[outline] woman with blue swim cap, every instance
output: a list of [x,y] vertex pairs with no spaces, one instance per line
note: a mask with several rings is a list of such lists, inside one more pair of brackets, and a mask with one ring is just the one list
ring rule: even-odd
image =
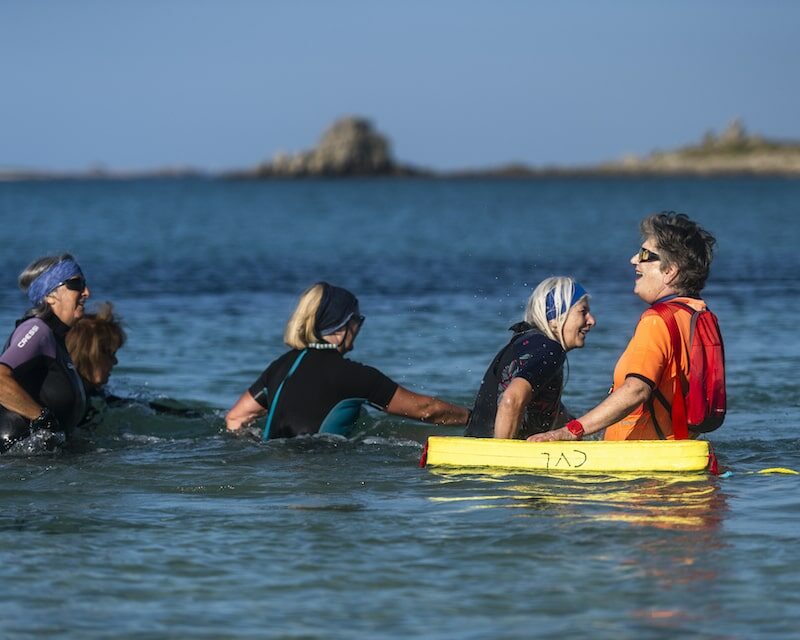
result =
[[465,408],[407,390],[376,369],[345,358],[345,354],[351,351],[364,321],[357,299],[350,291],[321,281],[307,289],[301,296],[284,332],[284,341],[291,349],[271,363],[234,405],[226,416],[226,426],[231,431],[237,431],[264,417],[262,436],[264,440],[318,433],[329,433],[349,436],[365,402],[388,413],[439,425],[465,425],[469,414]]
[[550,277],[540,283],[529,298],[523,320],[509,328],[513,333],[511,340],[495,357],[484,375],[465,434],[469,436],[513,439],[522,438],[559,427],[571,418],[561,401],[563,382],[563,367],[568,350],[584,347],[586,335],[595,324],[585,289],[571,277]]
[[0,452],[7,450],[10,446],[34,433],[41,434],[48,446],[59,442],[72,431],[84,415],[85,401],[83,386],[70,358],[65,343],[65,336],[77,320],[83,316],[85,302],[90,292],[80,267],[69,253],[56,256],[47,256],[32,263],[19,275],[19,285],[32,304],[31,309],[19,320],[0,357]]

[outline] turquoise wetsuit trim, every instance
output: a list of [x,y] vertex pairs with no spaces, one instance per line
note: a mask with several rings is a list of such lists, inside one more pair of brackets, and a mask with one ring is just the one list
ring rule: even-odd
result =
[[279,386],[272,401],[266,422],[263,434],[263,440],[268,440],[269,438],[270,430],[276,407],[283,387],[287,379],[293,374],[308,351],[308,349],[304,349],[299,355],[284,379]]
[[368,400],[361,398],[350,398],[341,401],[335,405],[327,415],[319,429],[319,433],[325,433],[341,435],[347,437],[349,436],[355,423],[359,416],[362,406]]

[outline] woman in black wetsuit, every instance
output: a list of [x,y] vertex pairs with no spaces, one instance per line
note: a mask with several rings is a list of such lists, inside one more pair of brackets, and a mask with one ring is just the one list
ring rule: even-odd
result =
[[5,451],[15,442],[40,431],[45,435],[49,446],[69,435],[85,413],[85,396],[83,386],[65,346],[65,337],[71,326],[83,316],[85,301],[91,295],[81,269],[72,256],[68,253],[41,258],[27,267],[19,276],[19,285],[34,306],[19,320],[0,357],[0,451]]
[[344,354],[351,350],[364,320],[360,313],[357,298],[347,290],[322,282],[314,285],[303,293],[284,333],[284,341],[291,349],[272,362],[249,389],[245,391],[226,416],[227,429],[235,431],[266,415],[263,439],[292,437],[304,434],[325,433],[349,435],[364,402],[386,412],[440,425],[464,425],[468,418],[468,411],[464,408],[405,389],[376,369],[344,358]]
[[572,277],[550,277],[540,283],[529,298],[523,320],[509,328],[514,334],[509,342],[495,357],[484,375],[465,434],[471,437],[522,438],[559,427],[571,418],[561,402],[563,382],[563,367],[568,350],[584,347],[586,335],[596,322],[589,309],[588,294]]

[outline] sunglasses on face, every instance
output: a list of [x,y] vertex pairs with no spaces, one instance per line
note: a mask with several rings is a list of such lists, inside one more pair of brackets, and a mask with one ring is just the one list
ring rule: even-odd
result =
[[85,278],[81,276],[77,276],[67,280],[62,283],[66,288],[72,291],[81,292],[86,288],[87,284]]
[[638,262],[642,263],[647,262],[660,261],[660,256],[654,252],[647,249],[643,247],[641,247],[638,253]]

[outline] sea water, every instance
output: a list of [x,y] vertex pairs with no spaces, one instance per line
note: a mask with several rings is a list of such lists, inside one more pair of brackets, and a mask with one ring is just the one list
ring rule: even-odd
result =
[[[128,337],[108,387],[131,402],[106,411],[94,436],[80,452],[0,457],[0,579],[3,589],[0,637],[82,638],[551,638],[796,637],[800,623],[800,476],[756,474],[775,466],[800,469],[800,341],[796,335],[800,310],[800,181],[779,179],[448,181],[406,180],[243,182],[208,180],[27,182],[0,184],[0,221],[4,230],[0,266],[0,324],[8,335],[26,306],[15,277],[34,258],[67,250],[77,256],[88,278],[93,303],[110,299],[124,319]],[[597,322],[584,349],[570,352],[564,402],[578,414],[606,396],[614,365],[645,306],[633,293],[631,257],[640,245],[637,223],[645,214],[665,209],[683,210],[716,234],[719,247],[704,297],[720,319],[727,347],[729,412],[724,428],[709,437],[730,475],[558,476],[417,468],[425,435],[461,433],[368,412],[353,438],[314,437],[265,443],[224,434],[224,413],[282,349],[282,329],[301,290],[322,279],[353,289],[367,318],[351,357],[373,365],[410,389],[470,405],[491,356],[504,344],[534,285],[551,274],[573,274],[588,288]],[[150,401],[175,401],[194,411],[184,416],[153,412]]]

